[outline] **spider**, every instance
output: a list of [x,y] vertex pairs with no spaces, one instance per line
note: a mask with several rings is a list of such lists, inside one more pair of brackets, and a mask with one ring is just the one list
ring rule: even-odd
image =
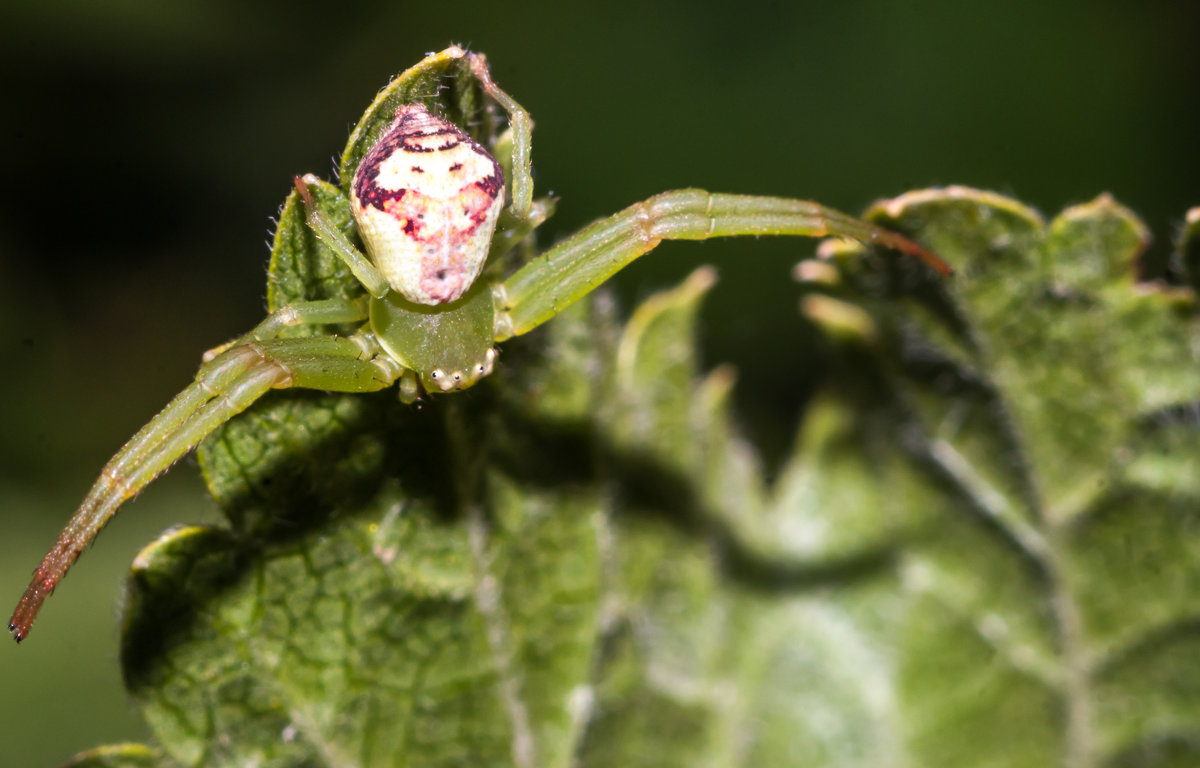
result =
[[[142,429],[108,462],[79,508],[37,568],[8,625],[18,643],[27,636],[41,606],[77,558],[122,505],[220,426],[272,389],[301,388],[364,394],[398,384],[400,400],[411,404],[427,393],[445,393],[470,387],[493,371],[497,343],[534,330],[665,239],[699,240],[734,235],[842,236],[877,244],[917,257],[945,276],[952,272],[943,260],[906,238],[810,201],[678,190],[661,193],[593,224],[500,279],[477,280],[487,263],[498,263],[550,215],[552,202],[533,199],[530,166],[531,121],[529,114],[491,79],[485,56],[453,47],[428,57],[392,81],[377,98],[351,136],[342,164],[342,191],[308,174],[293,181],[309,227],[344,262],[365,291],[357,297],[295,302],[280,308],[242,338],[206,353],[196,378]],[[507,113],[510,129],[488,149],[440,113],[471,111],[441,95],[419,97],[416,92],[454,71]],[[292,326],[341,326],[358,324],[357,332],[286,338],[280,332]],[[337,213],[349,210],[366,256],[339,225]]]

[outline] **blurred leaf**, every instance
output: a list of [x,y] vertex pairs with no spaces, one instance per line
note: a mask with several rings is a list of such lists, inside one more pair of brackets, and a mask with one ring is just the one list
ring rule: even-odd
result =
[[127,743],[107,746],[94,749],[78,754],[59,767],[61,768],[155,768],[172,765],[158,751],[141,744]]
[[1200,290],[1200,206],[1188,211],[1177,251],[1176,267],[1181,273],[1187,285],[1194,291]]

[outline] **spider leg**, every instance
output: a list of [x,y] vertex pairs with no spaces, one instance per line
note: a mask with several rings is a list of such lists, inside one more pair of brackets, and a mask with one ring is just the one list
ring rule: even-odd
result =
[[939,257],[903,236],[810,201],[779,198],[709,193],[703,190],[689,189],[666,192],[634,205],[606,219],[597,222],[528,263],[497,289],[497,341],[525,333],[545,322],[601,284],[632,261],[656,247],[663,240],[695,240],[738,235],[797,235],[814,237],[841,236],[888,247],[918,257],[941,274],[948,275],[953,271]]
[[555,202],[551,199],[544,198],[534,201],[526,217],[518,217],[508,209],[501,212],[488,254],[486,263],[490,266],[501,262],[508,253],[525,239],[553,213]]
[[352,244],[325,215],[316,205],[307,185],[320,182],[318,178],[311,174],[294,177],[294,185],[301,197],[305,206],[307,223],[317,234],[324,243],[332,249],[343,260],[354,275],[373,297],[381,298],[389,292],[388,284],[373,263]]
[[367,297],[353,299],[331,299],[296,302],[287,305],[272,313],[243,338],[264,341],[277,337],[283,329],[300,325],[329,325],[364,322],[368,318],[369,310]]
[[497,86],[491,77],[486,58],[483,54],[468,54],[472,72],[486,93],[508,113],[512,136],[511,178],[512,211],[518,218],[527,218],[530,214],[533,196],[533,186],[531,172],[531,144],[532,120],[528,112],[506,92]]
[[369,392],[389,387],[403,370],[379,349],[370,335],[362,334],[349,338],[331,336],[260,340],[249,336],[202,366],[194,382],[181,392],[110,460],[77,511],[36,570],[10,621],[9,628],[19,643],[27,634],[42,604],[90,542],[111,519],[120,506],[197,445],[205,436],[243,410],[272,388],[302,388],[348,392]]
[[261,341],[277,337],[283,329],[300,325],[310,325],[356,323],[364,322],[368,318],[369,312],[368,302],[364,296],[356,299],[332,299],[297,302],[285,306],[271,314],[246,335],[204,352],[202,360],[206,363],[212,360],[220,354],[238,344],[251,339]]

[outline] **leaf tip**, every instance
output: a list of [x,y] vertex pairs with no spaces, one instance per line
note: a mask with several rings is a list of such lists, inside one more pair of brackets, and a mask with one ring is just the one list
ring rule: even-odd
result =
[[1177,240],[1174,257],[1175,269],[1182,275],[1184,283],[1196,293],[1200,293],[1200,206],[1189,209],[1185,215],[1184,224]]
[[1044,225],[1044,219],[1036,210],[1016,200],[997,193],[961,185],[952,185],[945,187],[936,187],[910,191],[893,198],[876,201],[867,210],[863,218],[874,221],[881,219],[899,221],[929,206],[940,207],[967,204],[988,209],[998,209],[1025,220],[1036,229]]
[[836,337],[873,343],[877,340],[877,328],[870,315],[863,309],[853,304],[824,295],[815,293],[804,297],[801,301],[801,311],[803,315],[818,324],[827,332]]

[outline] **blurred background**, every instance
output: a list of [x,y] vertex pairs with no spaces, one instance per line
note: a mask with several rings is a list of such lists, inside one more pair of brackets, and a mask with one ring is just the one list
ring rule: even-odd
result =
[[[285,2],[5,1],[0,7],[0,151],[8,180],[0,207],[0,610],[15,604],[34,566],[110,454],[193,376],[201,352],[247,329],[261,318],[271,221],[297,172],[329,173],[352,125],[380,86],[426,53],[456,42],[488,54],[497,80],[531,111],[536,121],[534,157],[539,191],[560,196],[559,212],[543,231],[546,244],[647,195],[678,186],[812,198],[853,213],[880,197],[930,185],[967,184],[1016,196],[1048,215],[1107,190],[1146,219],[1156,238],[1150,263],[1162,264],[1187,207],[1200,204],[1200,153],[1195,112],[1200,66],[1193,50],[1200,17],[1198,4],[1031,0],[989,5],[957,2],[615,2],[606,4],[374,2],[331,4]],[[147,735],[120,686],[117,645],[122,577],[137,549],[171,524],[217,519],[190,459],[132,504],[54,596],[27,644],[0,643],[0,727],[5,765],[49,765],[89,746]],[[703,263],[717,264],[723,278],[705,310],[705,359],[738,365],[743,424],[771,455],[783,449],[819,369],[820,352],[798,315],[788,267],[814,250],[809,240],[667,245],[620,276],[625,307]]]

